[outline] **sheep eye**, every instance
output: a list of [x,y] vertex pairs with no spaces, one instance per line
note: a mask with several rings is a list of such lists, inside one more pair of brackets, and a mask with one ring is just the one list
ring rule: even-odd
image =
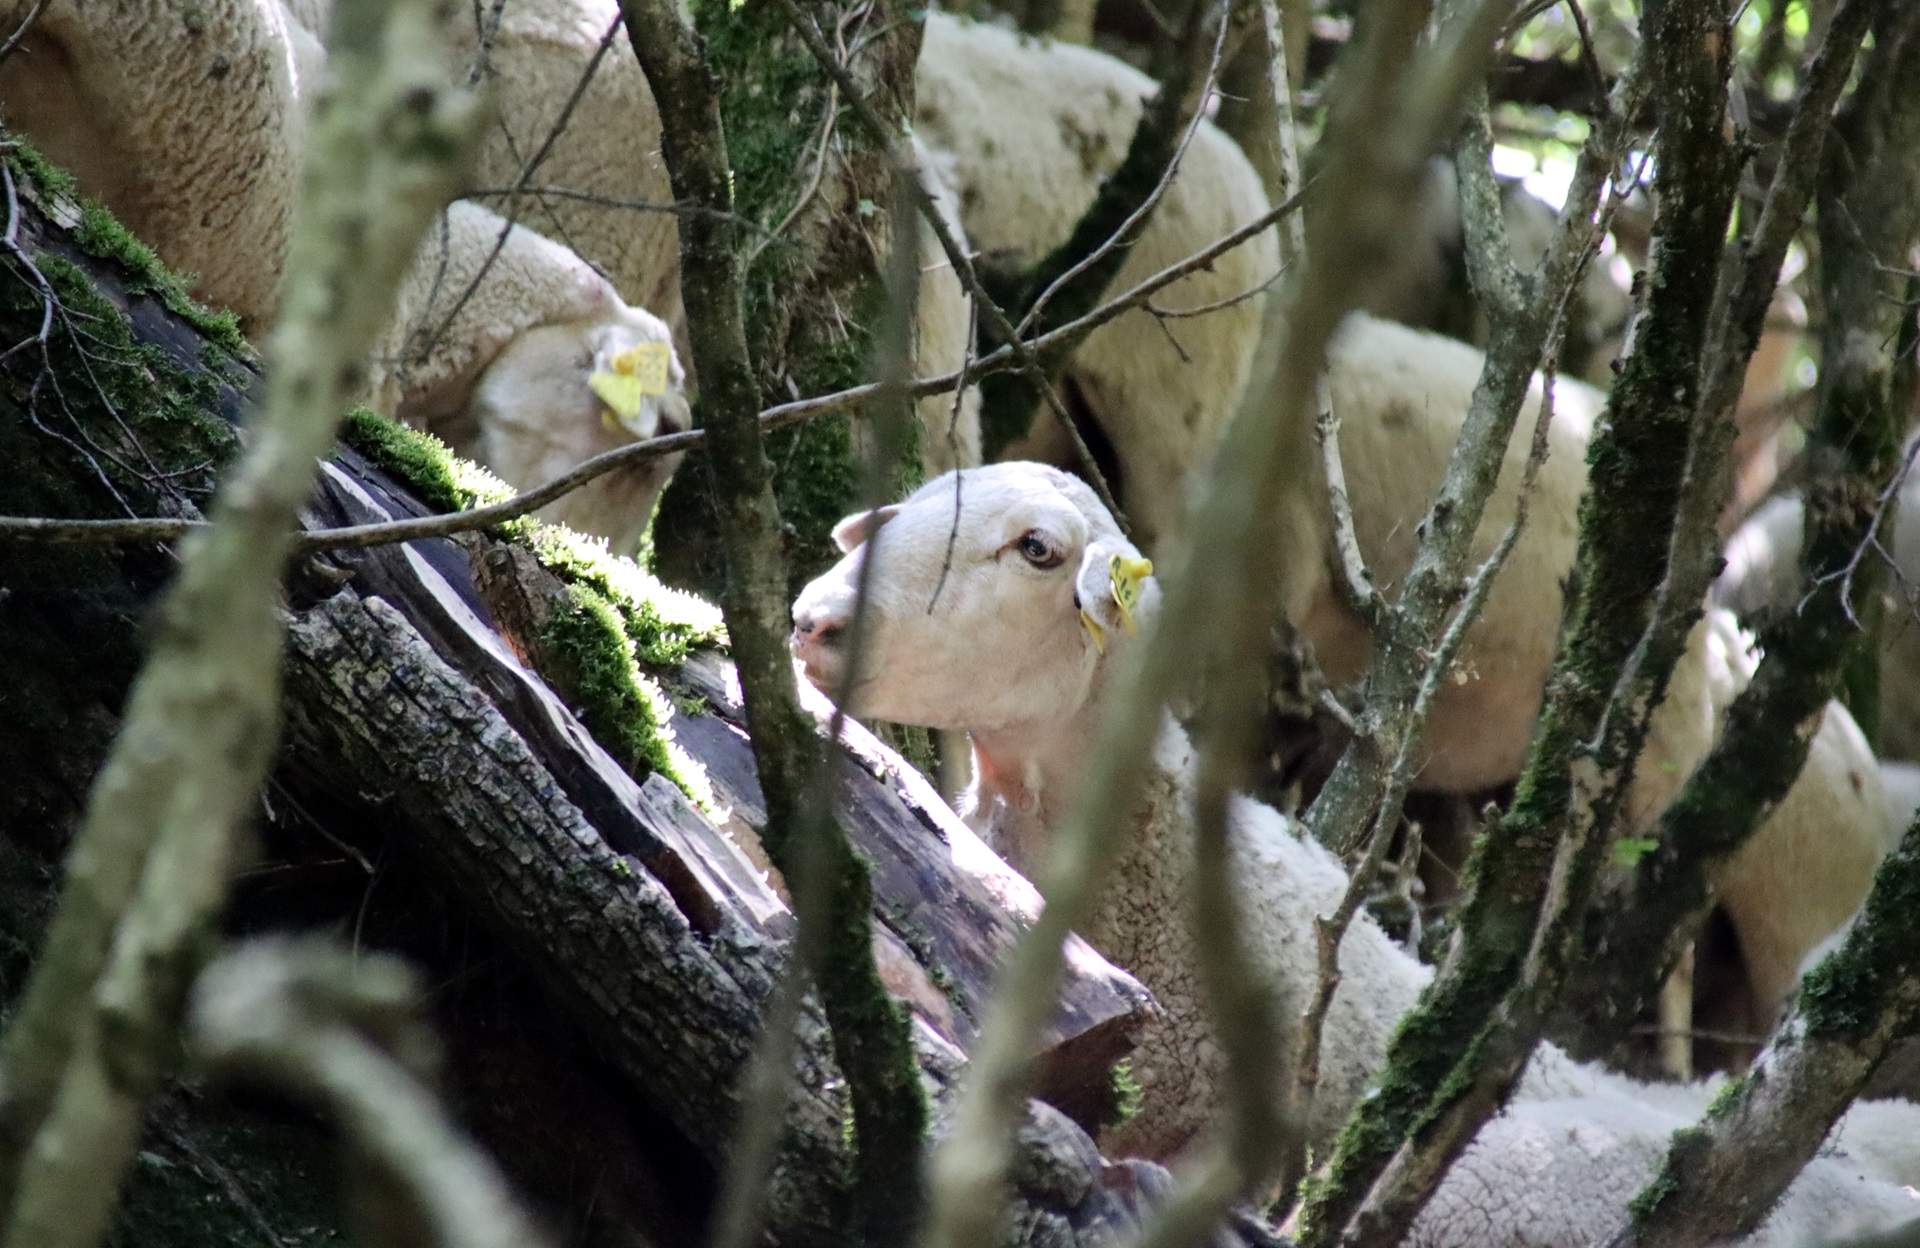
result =
[[1022,557],[1037,568],[1045,569],[1058,566],[1062,561],[1062,556],[1051,547],[1037,531],[1030,531],[1021,537],[1016,544],[1018,550]]

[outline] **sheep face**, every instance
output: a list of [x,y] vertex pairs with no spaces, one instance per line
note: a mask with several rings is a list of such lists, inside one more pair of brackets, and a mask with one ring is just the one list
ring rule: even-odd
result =
[[851,696],[850,713],[951,730],[993,730],[1069,717],[1086,702],[1102,658],[1133,630],[1135,610],[1150,610],[1155,591],[1147,565],[1085,484],[1053,468],[1031,463],[1007,463],[942,475],[901,502],[848,517],[834,531],[846,557],[804,589],[794,604],[792,648],[812,684],[830,694],[838,693],[861,568],[873,557],[862,680]]
[[[674,354],[667,325],[642,310],[622,306],[600,319],[541,326],[519,333],[487,367],[474,390],[471,411],[479,436],[479,458],[517,489],[541,484],[592,456],[633,441],[685,430],[693,423],[683,390],[685,373]],[[541,510],[541,517],[607,538],[615,550],[627,550],[637,541],[657,497],[678,462],[678,455],[646,461],[613,473]]]

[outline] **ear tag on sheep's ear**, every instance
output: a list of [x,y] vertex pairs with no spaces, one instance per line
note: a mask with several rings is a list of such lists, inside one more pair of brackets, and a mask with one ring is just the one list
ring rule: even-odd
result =
[[611,357],[608,368],[589,375],[589,386],[608,408],[602,419],[610,430],[638,419],[645,399],[665,394],[668,388],[671,355],[669,344],[649,342],[638,344]]
[[1122,624],[1129,635],[1137,635],[1138,630],[1133,615],[1133,609],[1138,604],[1141,582],[1154,571],[1151,561],[1143,557],[1131,557],[1116,553],[1109,559],[1109,576],[1112,596],[1117,607]]
[[1104,655],[1104,628],[1083,606],[1079,611],[1079,619],[1098,653]]

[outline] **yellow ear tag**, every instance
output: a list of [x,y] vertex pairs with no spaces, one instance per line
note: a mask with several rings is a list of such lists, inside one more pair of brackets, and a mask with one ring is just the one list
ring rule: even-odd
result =
[[1104,629],[1094,617],[1083,607],[1079,611],[1080,621],[1091,639],[1098,653],[1104,654]]
[[1112,596],[1117,607],[1122,624],[1129,635],[1137,635],[1137,626],[1133,617],[1133,608],[1138,604],[1141,582],[1154,571],[1151,561],[1143,557],[1135,558],[1116,553],[1109,560],[1109,576]]
[[608,368],[589,375],[589,387],[609,408],[603,419],[611,430],[616,421],[623,424],[638,419],[645,398],[665,394],[668,388],[671,353],[667,343],[641,343],[612,357]]

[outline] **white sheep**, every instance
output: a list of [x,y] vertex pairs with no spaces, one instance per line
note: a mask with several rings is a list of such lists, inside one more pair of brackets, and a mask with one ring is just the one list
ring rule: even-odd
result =
[[[506,222],[471,201],[456,201],[424,242],[402,283],[393,319],[371,356],[371,401],[379,410],[427,428],[519,489],[541,484],[595,454],[637,439],[688,429],[692,422],[685,395],[685,376],[664,321],[625,302],[611,285],[565,247],[516,224],[470,300],[459,299],[492,250]],[[633,548],[679,456],[646,461],[607,475],[541,509],[540,516],[606,538],[617,552]],[[618,412],[595,390],[625,368],[629,379]],[[653,367],[649,376],[631,375],[641,356]]]
[[[619,18],[614,0],[527,0],[503,10],[484,59],[502,115],[481,146],[476,192],[506,190],[547,138],[577,83],[587,83],[517,205],[520,221],[446,333],[435,333],[508,227],[491,209],[507,202],[501,195],[453,205],[443,230],[424,241],[391,329],[373,363],[370,385],[376,407],[442,427],[455,443],[519,486],[602,449],[665,424],[629,419],[618,430],[602,427],[603,407],[579,401],[592,370],[572,370],[556,392],[502,378],[475,411],[473,383],[518,333],[541,326],[571,327],[506,353],[504,368],[547,377],[562,354],[585,361],[599,352],[598,337],[657,324],[643,307],[677,329],[680,302],[676,219],[659,145],[657,110],[622,31],[588,79],[598,44]],[[161,10],[134,23],[156,46],[127,45],[126,14],[68,2],[47,6],[23,48],[0,67],[0,98],[8,121],[37,142],[173,265],[198,271],[197,294],[240,311],[249,334],[271,322],[304,133],[304,109],[326,64],[320,37],[332,10],[330,0],[225,1],[174,14]],[[953,372],[965,357],[972,319],[957,278],[929,235],[924,238],[916,357],[922,373]],[[625,546],[643,526],[672,460],[590,486],[596,496],[549,510]],[[956,411],[951,397],[931,396],[920,403],[922,468],[931,474],[978,461],[977,395],[969,392]],[[454,23],[454,57],[478,64],[485,11]],[[956,230],[958,213],[945,187],[932,188]],[[0,19],[21,20],[30,6],[0,4]],[[503,415],[512,428],[485,427]]]
[[[1031,265],[1064,240],[1126,151],[1145,102],[1157,88],[1152,79],[1109,56],[1080,46],[1034,39],[991,25],[933,12],[928,17],[915,83],[915,128],[953,184],[969,238],[988,263]],[[1168,321],[1164,332],[1141,310],[1093,332],[1074,352],[1066,373],[1118,450],[1129,517],[1144,540],[1173,531],[1179,518],[1188,446],[1182,431],[1197,426],[1214,433],[1248,378],[1259,333],[1260,299],[1249,298],[1191,320]],[[1165,194],[1108,289],[1117,293],[1260,216],[1268,207],[1258,179],[1236,145],[1208,122],[1200,124]],[[1254,290],[1277,274],[1277,246],[1268,232],[1157,293],[1154,306],[1172,311],[1201,308]],[[1006,456],[1068,463],[1067,443],[1051,417],[1041,412],[1028,435],[1007,447]],[[1171,434],[1163,447],[1147,430]]]
[[[804,589],[794,606],[793,648],[808,678],[824,690],[836,687],[860,564],[874,557],[865,671],[850,708],[854,713],[970,733],[976,765],[967,818],[1016,865],[1031,865],[1083,776],[1104,692],[1102,673],[1126,637],[1112,591],[1111,559],[1138,557],[1084,483],[1048,467],[1010,462],[935,479],[898,504],[848,518],[836,532],[848,557]],[[1487,1127],[1423,1215],[1414,1242],[1434,1244],[1572,1242],[1575,1237],[1532,1239],[1529,1202],[1560,1197],[1556,1213],[1591,1238],[1656,1169],[1671,1129],[1699,1117],[1708,1087],[1651,1086],[1572,1061],[1545,1043],[1528,1066],[1513,1110]],[[1165,1157],[1183,1148],[1210,1117],[1220,1072],[1193,966],[1186,923],[1192,759],[1184,734],[1165,716],[1112,880],[1085,935],[1153,990],[1163,1012],[1141,1038],[1133,1069],[1144,1090],[1142,1110],[1103,1139],[1105,1147]],[[1231,808],[1231,843],[1251,943],[1288,998],[1303,1002],[1318,979],[1312,919],[1332,906],[1347,882],[1338,862],[1271,808],[1237,798]],[[1310,1140],[1321,1147],[1379,1070],[1391,1030],[1425,985],[1430,974],[1364,915],[1356,920],[1341,951],[1342,982],[1326,1024],[1322,1078],[1309,1125]],[[1920,1175],[1910,1146],[1886,1159],[1871,1181],[1840,1162],[1804,1173],[1756,1243],[1790,1242],[1800,1227],[1844,1209],[1877,1218],[1913,1208],[1879,1175],[1896,1166],[1904,1183]],[[1150,579],[1139,585],[1139,615],[1150,617],[1158,600]]]
[[276,3],[174,4],[153,0],[110,6],[62,0],[41,7],[26,0],[0,0],[0,29],[10,34],[31,19],[22,43],[0,65],[0,113],[9,129],[26,136],[174,268],[193,276],[191,290],[202,300],[237,312],[247,333],[258,336],[272,321],[290,228],[304,129],[299,102],[322,58],[316,41]]

